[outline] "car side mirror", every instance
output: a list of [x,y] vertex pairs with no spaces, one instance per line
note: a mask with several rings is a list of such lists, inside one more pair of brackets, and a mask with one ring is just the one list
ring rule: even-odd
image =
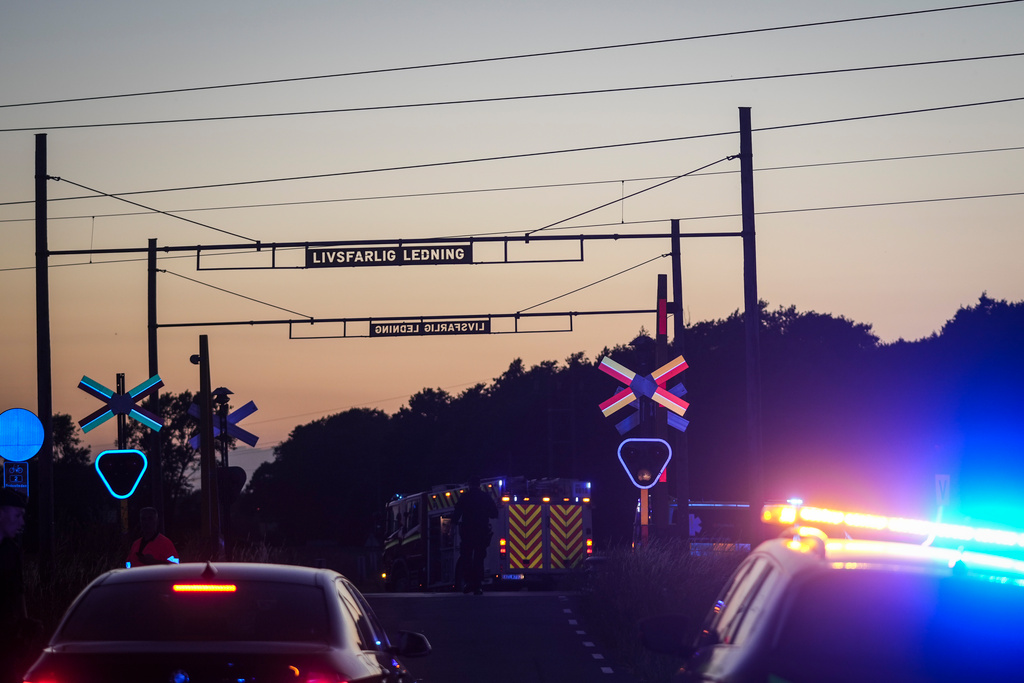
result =
[[689,621],[684,615],[676,614],[666,614],[643,619],[638,624],[641,642],[644,647],[654,652],[686,658],[692,655],[695,649],[691,644],[684,642],[685,635],[688,631]]
[[416,632],[400,631],[398,639],[398,645],[396,652],[399,656],[408,657],[418,657],[428,655],[432,649],[430,644],[425,635]]

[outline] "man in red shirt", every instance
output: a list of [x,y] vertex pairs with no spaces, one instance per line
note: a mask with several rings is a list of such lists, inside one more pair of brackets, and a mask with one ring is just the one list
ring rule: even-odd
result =
[[147,507],[140,510],[140,523],[142,536],[134,541],[127,558],[126,567],[159,564],[178,563],[180,560],[173,544],[166,536],[159,532],[158,525],[158,514],[156,508]]

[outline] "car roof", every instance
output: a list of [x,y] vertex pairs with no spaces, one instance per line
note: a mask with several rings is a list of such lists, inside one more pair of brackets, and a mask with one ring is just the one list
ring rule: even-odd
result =
[[832,569],[888,571],[916,570],[939,574],[956,574],[994,577],[1024,583],[1024,562],[1006,557],[955,548],[937,547],[892,541],[828,538],[821,534],[800,535],[786,534],[781,537],[763,542],[753,552],[770,555],[789,574]]
[[263,563],[206,562],[145,566],[126,569],[115,569],[98,578],[96,583],[110,585],[152,581],[207,581],[215,583],[234,581],[270,581],[316,585],[330,582],[342,576],[333,570],[294,565],[286,565]]

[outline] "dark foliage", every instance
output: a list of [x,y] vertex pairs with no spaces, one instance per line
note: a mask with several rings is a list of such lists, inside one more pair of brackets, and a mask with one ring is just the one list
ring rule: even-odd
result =
[[[1022,501],[1022,423],[1024,363],[1018,351],[1024,341],[1024,304],[993,300],[983,295],[976,306],[961,309],[939,333],[918,341],[881,344],[868,325],[825,314],[762,306],[761,346],[762,446],[766,498],[782,498],[798,493],[835,504],[861,505],[908,515],[934,509],[934,475],[951,474],[963,502],[973,501],[1002,467],[1016,477],[999,481],[1003,491]],[[423,389],[393,416],[357,409],[300,427],[276,450],[274,461],[259,468],[248,491],[249,508],[261,522],[272,522],[288,538],[363,543],[374,531],[374,521],[388,497],[479,476],[573,477],[594,482],[594,529],[602,546],[629,542],[637,494],[614,455],[621,437],[613,427],[631,408],[605,419],[596,406],[615,392],[618,384],[596,368],[605,355],[645,374],[654,370],[654,357],[642,338],[601,352],[595,360],[576,353],[562,363],[546,361],[529,368],[517,358],[500,377],[453,396],[440,389]],[[694,324],[667,353],[669,358],[683,352],[690,366],[682,378],[688,392],[690,428],[676,443],[676,466],[688,459],[690,499],[746,501],[749,493],[746,366],[744,316],[737,311],[725,319]]]

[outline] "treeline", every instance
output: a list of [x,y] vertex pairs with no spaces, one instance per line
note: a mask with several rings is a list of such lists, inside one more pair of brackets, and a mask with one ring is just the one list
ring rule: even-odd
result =
[[[776,500],[798,495],[824,503],[917,516],[934,514],[936,474],[951,475],[955,505],[978,518],[1024,511],[1024,305],[982,296],[976,305],[959,310],[936,335],[916,341],[881,344],[869,326],[831,315],[762,306],[761,352],[762,456],[766,497]],[[615,455],[621,438],[614,426],[630,409],[605,419],[597,406],[617,390],[616,382],[596,368],[605,355],[644,373],[654,369],[645,343],[623,343],[589,359],[579,352],[561,362],[546,361],[528,368],[518,358],[490,384],[479,384],[455,396],[439,389],[423,389],[394,415],[367,409],[352,410],[297,427],[253,477],[243,502],[247,516],[270,523],[280,538],[301,541],[324,539],[360,545],[375,533],[382,507],[391,496],[481,476],[571,477],[592,480],[595,535],[604,544],[628,541],[637,497]],[[725,319],[693,324],[668,358],[682,352],[690,366],[682,378],[687,389],[689,429],[677,443],[678,463],[687,458],[690,499],[746,501],[749,489],[744,316],[737,312]]]
[[[797,496],[823,504],[918,517],[935,514],[935,475],[950,475],[955,510],[984,520],[1024,522],[1024,304],[982,297],[975,305],[958,310],[939,332],[921,340],[881,344],[869,325],[826,314],[761,306],[761,462],[767,499]],[[518,358],[498,377],[454,395],[438,389],[423,388],[395,414],[357,408],[298,426],[255,473],[232,511],[231,528],[235,537],[258,537],[281,543],[328,542],[360,546],[378,533],[384,505],[392,496],[479,476],[570,477],[592,481],[595,536],[601,546],[629,541],[638,494],[615,457],[621,437],[613,426],[633,409],[604,418],[597,405],[615,393],[619,384],[596,368],[606,354],[631,369],[650,373],[654,362],[641,336],[587,357],[582,353],[528,367]],[[690,499],[747,501],[749,485],[744,315],[736,312],[724,319],[692,324],[667,357],[683,354],[690,368],[680,377],[687,389],[689,429],[675,443],[677,465],[688,462]],[[164,396],[164,487],[168,526],[179,534],[198,526],[199,507],[193,485],[197,455],[186,443],[196,425],[185,413],[194,396],[188,392]],[[118,511],[97,481],[67,419],[55,468],[58,525],[87,528],[101,520],[114,521]],[[145,482],[133,499],[133,508],[152,499]],[[131,440],[146,450],[141,429]]]

